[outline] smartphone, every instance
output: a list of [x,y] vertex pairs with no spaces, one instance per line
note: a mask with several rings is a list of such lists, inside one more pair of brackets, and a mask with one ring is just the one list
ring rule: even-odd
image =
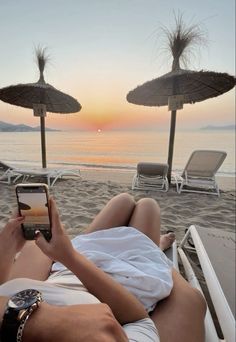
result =
[[35,240],[35,231],[39,230],[44,236],[46,240],[50,240],[52,235],[51,234],[51,223],[49,207],[49,197],[48,186],[43,183],[29,183],[27,184],[17,184],[15,190],[16,188],[16,194],[19,214],[25,217],[25,221],[22,225],[23,234],[26,240]]

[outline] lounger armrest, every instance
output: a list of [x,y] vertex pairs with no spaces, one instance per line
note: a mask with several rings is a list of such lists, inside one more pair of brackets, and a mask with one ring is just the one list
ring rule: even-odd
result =
[[[224,336],[225,341],[235,341],[235,320],[234,315],[230,307],[229,302],[223,289],[216,271],[213,266],[212,262],[208,254],[206,241],[203,243],[202,237],[199,234],[199,232],[195,226],[191,225],[185,235],[183,239],[180,243],[179,248],[182,249],[186,248],[185,244],[190,236],[193,242],[194,248],[197,254],[199,261],[209,292],[220,326]],[[210,235],[218,234],[214,230]],[[231,237],[229,235],[226,240],[231,241]],[[214,339],[209,341],[215,341]],[[209,238],[212,239],[212,237]]]

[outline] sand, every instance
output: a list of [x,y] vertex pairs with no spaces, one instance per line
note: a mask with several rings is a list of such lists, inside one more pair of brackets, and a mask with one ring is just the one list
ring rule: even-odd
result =
[[[131,191],[131,183],[134,172],[99,170],[94,171],[88,170],[81,170],[82,178],[67,179],[57,180],[55,186],[49,190],[56,200],[62,220],[68,233],[71,238],[82,232],[86,228],[96,215],[112,197],[123,192],[127,192],[132,195],[137,200],[146,197],[150,197],[156,200],[159,204],[161,209],[162,229],[163,233],[168,230],[172,230],[176,233],[177,242],[180,242],[184,235],[186,229],[192,224],[202,227],[206,229],[213,228],[230,231],[235,231],[235,179],[218,177],[218,183],[222,189],[220,197],[210,195],[191,193],[187,193],[177,194],[174,186],[166,193],[154,191]],[[0,183],[0,231],[10,216],[12,211],[16,208],[16,202],[14,185],[9,185]],[[198,261],[193,258],[192,265],[206,297],[209,298],[204,278],[198,266]],[[179,264],[181,273],[185,276],[180,262]],[[35,181],[42,181],[42,179],[35,179]],[[213,313],[214,321],[217,321]]]
[[[177,241],[180,241],[184,235],[185,230],[192,224],[206,228],[216,228],[235,232],[235,178],[218,180],[222,190],[220,197],[209,195],[190,193],[177,194],[174,186],[166,193],[154,191],[131,191],[131,181],[133,176],[133,172],[95,170],[97,171],[82,170],[82,179],[74,178],[68,178],[57,181],[54,187],[49,190],[56,200],[61,215],[61,219],[71,238],[83,231],[107,202],[112,197],[123,192],[127,192],[132,195],[137,200],[146,197],[150,197],[156,200],[159,204],[161,209],[162,225],[162,232],[168,230],[172,230],[176,233]],[[0,229],[8,219],[16,205],[14,186],[0,183]]]

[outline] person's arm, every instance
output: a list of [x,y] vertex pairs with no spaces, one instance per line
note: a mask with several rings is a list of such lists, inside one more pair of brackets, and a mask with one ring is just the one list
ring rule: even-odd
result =
[[[23,342],[59,342],[75,342],[89,341],[98,342],[128,342],[128,338],[119,324],[116,320],[108,306],[104,304],[99,304],[77,305],[61,307],[50,305],[45,302],[42,302],[36,311],[31,314],[25,326],[23,333]],[[6,297],[0,297],[0,326],[8,298]]]
[[96,266],[82,255],[75,251],[71,243],[62,226],[56,206],[55,202],[51,199],[50,206],[52,222],[52,238],[49,244],[39,232],[35,242],[43,252],[52,259],[60,262],[73,272],[82,282],[88,290],[91,293],[97,297],[102,302],[108,304],[116,318],[121,324],[124,324],[142,319],[149,316],[143,306],[131,293]]
[[8,280],[9,275],[13,264],[16,253],[20,251],[25,243],[25,240],[22,233],[21,229],[21,225],[24,221],[24,217],[18,217],[15,214],[7,223],[3,229],[0,233],[0,261],[1,259],[0,266],[0,284],[1,284]]

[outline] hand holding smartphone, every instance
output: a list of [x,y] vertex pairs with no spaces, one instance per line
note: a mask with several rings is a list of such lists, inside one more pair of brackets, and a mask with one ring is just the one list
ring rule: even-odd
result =
[[43,183],[30,183],[26,184],[16,184],[16,194],[19,214],[25,217],[25,221],[22,225],[23,234],[26,240],[35,240],[35,231],[39,230],[44,236],[48,242],[51,238],[51,223],[49,207],[49,201],[48,186]]

